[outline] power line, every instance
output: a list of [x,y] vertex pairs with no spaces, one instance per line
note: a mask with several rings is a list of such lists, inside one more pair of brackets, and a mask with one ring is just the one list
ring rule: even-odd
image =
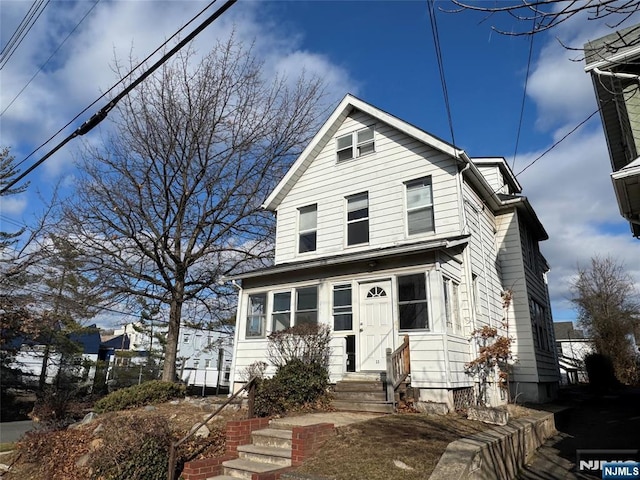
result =
[[[201,32],[234,4],[238,0],[227,0],[222,7],[217,10],[211,15],[192,32],[161,58],[139,77],[126,87],[105,106],[96,113],[39,160],[13,180],[0,191],[1,194],[8,190],[43,163],[67,143],[76,137],[84,135],[90,131],[106,118],[109,112],[115,107],[117,103],[154,72]],[[213,0],[210,5],[211,5],[218,0]],[[88,106],[82,113],[89,108]]]
[[57,53],[60,49],[77,29],[80,25],[93,10],[101,0],[96,0],[95,2],[75,26],[58,46],[43,64],[39,68],[25,85],[18,93],[10,102],[0,113],[0,117],[7,111],[20,96],[24,91],[32,82],[35,78],[49,62]]
[[435,10],[434,12],[435,4],[434,0],[427,0],[427,8],[429,15],[436,56],[443,93],[451,137],[451,143],[455,146],[455,141],[453,125],[450,105],[442,56],[442,52],[440,43]]
[[528,164],[519,172],[515,175],[516,177],[520,175],[557,146],[586,123],[596,114],[600,111],[600,107],[592,113],[584,120],[552,145],[540,155],[535,159]]
[[[521,105],[520,114],[515,145],[514,153],[512,163],[512,171],[515,167],[516,156],[518,150],[519,142],[523,120],[527,90],[529,76],[532,57],[533,47],[533,41],[534,35],[530,35],[530,39],[526,74]],[[535,29],[535,19],[534,21],[534,31]]]
[[46,4],[43,0],[35,0],[27,13],[5,46],[0,53],[0,70],[4,67],[24,40],[37,21],[44,10],[49,3],[50,0],[46,0]]
[[15,165],[15,167],[19,167],[37,152],[51,141],[59,134],[99,101],[105,97],[134,73],[139,68],[154,55],[163,48],[173,39],[177,36],[188,26],[192,23],[214,4],[218,0],[213,0],[188,22],[152,52],[143,60],[136,65],[128,74],[123,77],[110,88],[80,112],[56,132],[34,150],[22,160]]

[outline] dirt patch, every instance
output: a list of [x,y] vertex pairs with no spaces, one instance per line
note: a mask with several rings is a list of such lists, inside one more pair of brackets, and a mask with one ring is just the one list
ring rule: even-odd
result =
[[[155,406],[102,414],[90,423],[77,428],[55,431],[47,431],[39,427],[21,439],[15,452],[3,459],[3,464],[12,465],[11,471],[2,476],[3,480],[21,479],[42,480],[85,480],[91,477],[87,458],[95,451],[109,451],[108,442],[117,442],[118,438],[110,434],[113,425],[119,425],[121,438],[134,434],[144,434],[144,432],[128,432],[129,425],[152,425],[160,421],[166,421],[169,428],[171,441],[176,441],[190,431],[192,427],[218,408],[223,401],[213,398],[188,398],[183,400],[163,403]],[[220,455],[224,450],[224,427],[228,421],[246,418],[246,411],[232,406],[226,408],[207,424],[211,432],[210,437],[191,440],[185,443],[179,455],[184,460]]]
[[319,475],[336,480],[387,480],[391,478],[405,480],[415,480],[428,478],[450,442],[491,428],[487,425],[469,420],[456,414],[442,416],[422,414],[401,414],[387,416],[338,428],[337,435],[328,441],[315,456],[305,462],[299,470],[304,473]]

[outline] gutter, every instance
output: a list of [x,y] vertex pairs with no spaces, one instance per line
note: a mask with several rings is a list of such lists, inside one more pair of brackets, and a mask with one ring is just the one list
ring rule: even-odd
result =
[[[339,255],[327,258],[322,258],[300,262],[294,262],[276,265],[264,269],[251,271],[223,277],[220,281],[231,281],[276,274],[287,273],[297,271],[304,265],[304,268],[315,268],[327,266],[344,264],[381,258],[386,256],[390,257],[418,252],[425,250],[434,250],[451,248],[468,243],[469,235],[464,235],[458,237],[406,245],[402,246],[394,245],[382,247],[374,250],[369,250],[348,255]],[[384,254],[388,251],[388,255]]]

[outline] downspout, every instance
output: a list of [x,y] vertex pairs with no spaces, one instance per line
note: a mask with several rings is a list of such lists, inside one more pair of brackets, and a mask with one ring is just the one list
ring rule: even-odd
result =
[[[463,253],[466,258],[464,264],[465,273],[467,288],[466,294],[469,313],[469,319],[471,323],[470,328],[471,332],[476,329],[476,310],[473,291],[473,275],[471,269],[471,261],[469,248],[465,248]],[[461,215],[463,220],[462,229],[462,234],[469,234],[469,229],[466,215],[465,200],[464,202],[463,174],[472,167],[469,159],[463,169],[459,171],[458,181],[460,192],[460,203]],[[476,342],[471,342],[471,358],[476,358],[478,355],[478,347]],[[475,390],[475,382],[472,382],[473,387]]]

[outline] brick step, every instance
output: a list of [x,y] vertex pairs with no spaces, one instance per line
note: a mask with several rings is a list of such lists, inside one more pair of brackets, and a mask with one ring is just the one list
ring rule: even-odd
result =
[[237,449],[239,456],[239,458],[255,462],[266,463],[283,467],[291,466],[291,449],[265,446],[251,445],[239,445]]
[[334,394],[334,399],[340,401],[371,401],[386,402],[386,393],[382,391],[378,392],[364,391],[335,391]]
[[252,443],[255,445],[269,447],[286,448],[290,450],[292,445],[292,433],[291,429],[271,428],[264,429],[252,432]]
[[360,402],[348,401],[334,400],[332,403],[333,407],[340,411],[355,411],[364,412],[387,413],[394,413],[394,408],[392,402]]
[[239,478],[251,480],[253,473],[265,473],[283,468],[282,466],[261,462],[257,462],[239,458],[237,459],[229,460],[222,463],[223,469],[223,474],[235,478]]

